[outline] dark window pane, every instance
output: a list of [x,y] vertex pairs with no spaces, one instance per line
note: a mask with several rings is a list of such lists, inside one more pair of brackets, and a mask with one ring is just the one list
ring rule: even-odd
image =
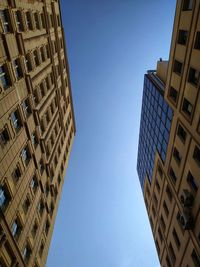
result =
[[198,84],[200,74],[199,71],[195,70],[194,68],[190,68],[189,72],[188,81],[189,82],[195,85],[196,87]]
[[184,99],[182,109],[188,116],[191,116],[193,108],[192,104],[185,98]]
[[182,63],[176,60],[174,62],[174,67],[173,68],[174,72],[178,74],[179,75],[181,75],[182,69]]
[[188,31],[183,30],[179,30],[178,37],[178,43],[182,45],[185,45],[187,41],[188,33]]
[[196,34],[196,38],[194,48],[196,49],[200,49],[200,32],[197,32]]

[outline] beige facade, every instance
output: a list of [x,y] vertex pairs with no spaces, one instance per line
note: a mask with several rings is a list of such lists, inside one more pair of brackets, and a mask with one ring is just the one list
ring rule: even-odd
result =
[[74,117],[68,65],[65,48],[65,43],[60,10],[59,1],[53,0],[0,0],[0,7],[0,263],[0,267],[15,266],[29,266],[34,267],[45,266],[63,182],[76,129]]
[[166,64],[162,67],[162,63],[158,62],[157,75],[166,83],[165,90],[165,98],[169,105],[173,108],[174,112],[171,128],[167,154],[165,162],[163,162],[157,152],[154,167],[152,183],[146,178],[144,190],[144,197],[159,258],[162,267],[200,267],[200,0],[178,0],[177,2],[168,68],[166,73]]

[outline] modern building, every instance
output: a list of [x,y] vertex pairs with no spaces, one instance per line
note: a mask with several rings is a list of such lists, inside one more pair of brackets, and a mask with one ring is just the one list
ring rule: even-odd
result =
[[65,41],[61,17],[59,0],[0,0],[0,7],[0,267],[21,267],[25,266],[36,267],[45,266],[47,256],[62,187],[75,132],[75,123],[70,82],[68,61],[66,55]]
[[151,226],[160,262],[162,267],[200,267],[200,0],[177,0],[176,10],[171,44],[169,60],[165,61],[160,60],[157,65],[157,71],[148,71],[144,78],[144,84],[139,141],[138,154],[137,169]]

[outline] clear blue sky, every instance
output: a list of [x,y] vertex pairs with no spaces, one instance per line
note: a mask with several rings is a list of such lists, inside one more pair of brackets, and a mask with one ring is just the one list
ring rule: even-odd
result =
[[158,267],[159,265],[150,227],[136,170],[137,151],[144,73],[149,69],[155,69],[157,60],[161,57],[167,60],[169,53],[173,21],[175,9],[175,0],[139,0],[61,0],[63,23],[66,37],[71,76],[77,131],[63,189],[47,263],[47,267]]

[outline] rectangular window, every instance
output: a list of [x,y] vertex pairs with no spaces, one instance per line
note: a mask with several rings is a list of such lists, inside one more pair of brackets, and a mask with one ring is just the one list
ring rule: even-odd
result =
[[27,25],[28,30],[33,30],[33,26],[32,19],[31,11],[30,13],[29,11],[25,13]]
[[23,210],[26,215],[30,207],[31,203],[28,196],[27,196],[23,204]]
[[28,146],[24,147],[26,148],[23,148],[21,153],[22,159],[24,162],[26,166],[27,166],[31,158],[31,156]]
[[7,127],[3,127],[5,128],[2,130],[1,129],[0,136],[0,144],[5,145],[10,139],[9,133]]
[[25,114],[27,118],[28,116],[29,118],[29,116],[31,113],[32,112],[29,100],[28,98],[26,99],[22,102],[22,106]]
[[195,250],[193,249],[191,256],[193,262],[195,267],[199,267],[200,265],[200,258],[197,254]]
[[182,65],[184,65],[180,62],[176,60],[175,59],[174,64],[173,71],[179,75],[181,75],[182,71]]
[[21,66],[20,59],[19,58],[14,60],[13,61],[13,66],[16,78],[19,80],[20,79],[23,77],[23,74]]
[[179,30],[178,37],[178,44],[185,45],[186,45],[187,41],[188,33],[188,31],[183,30]]
[[2,87],[6,90],[11,84],[10,78],[6,64],[2,65],[0,67],[0,79]]
[[169,92],[169,96],[176,104],[177,101],[178,93],[176,89],[172,87],[170,87]]
[[197,164],[200,165],[200,148],[199,147],[195,145],[194,154],[193,152],[193,157]]
[[32,178],[31,183],[30,181],[30,186],[34,193],[36,193],[38,186],[38,181],[36,176],[35,174]]
[[32,66],[30,53],[29,55],[28,53],[25,57],[25,63],[27,72],[28,72],[32,71],[33,67]]
[[176,147],[174,147],[173,154],[174,159],[175,159],[178,164],[179,166],[181,162],[181,158],[182,158],[179,152]]
[[29,245],[27,244],[24,249],[22,255],[25,262],[28,263],[30,259],[31,253],[31,249]]
[[20,168],[19,163],[14,170],[12,174],[12,177],[15,183],[18,182],[18,181],[20,178],[22,174]]
[[172,267],[171,263],[167,254],[166,259],[167,267]]
[[15,238],[17,241],[22,231],[22,226],[18,218],[16,218],[13,223],[12,226],[12,230],[11,228],[12,234]]
[[33,52],[33,56],[36,68],[40,63],[39,60],[39,56],[37,50],[34,50]]
[[173,229],[173,232],[172,232],[174,240],[178,249],[179,249],[181,244],[179,238],[175,229]]
[[5,210],[8,205],[10,201],[11,197],[6,186],[4,185],[2,186],[0,186],[0,208],[3,210]]
[[40,29],[39,16],[40,15],[36,12],[35,14],[34,12],[35,25],[36,29]]
[[192,114],[193,107],[191,103],[185,98],[184,97],[182,109],[188,116],[191,116]]
[[193,0],[184,0],[183,3],[182,11],[183,10],[184,11],[188,11],[192,10],[193,2]]
[[35,221],[31,231],[32,237],[35,238],[38,228],[38,225],[36,221]]
[[183,127],[179,124],[178,126],[177,133],[177,134],[183,143],[185,143],[187,136],[186,132]]
[[156,180],[155,184],[158,191],[159,193],[160,191],[160,186],[157,180]]
[[163,208],[166,215],[167,218],[169,214],[169,212],[166,202],[164,200],[163,204]]
[[169,249],[170,256],[173,266],[175,265],[176,259],[175,253],[171,243],[170,242]]
[[43,13],[41,13],[41,18],[42,26],[45,30],[46,27],[45,24],[45,18]]
[[194,48],[199,50],[200,48],[200,33],[199,30],[196,34],[196,36]]
[[163,237],[160,227],[158,228],[158,232],[161,243],[163,242]]
[[161,214],[160,220],[160,224],[162,228],[163,232],[165,232],[166,228],[166,226],[162,215]]
[[3,9],[5,10],[0,10],[0,17],[2,24],[4,32],[5,33],[11,32],[11,28],[10,17],[8,9]]
[[195,68],[190,67],[189,72],[188,78],[188,82],[192,83],[193,85],[197,86],[199,81],[200,73],[199,71],[194,69]]
[[168,185],[167,185],[166,189],[166,193],[170,202],[172,201],[173,196],[171,191]]
[[20,33],[21,32],[24,30],[22,21],[22,17],[21,10],[20,12],[19,10],[15,12],[15,17],[17,29]]
[[11,113],[11,120],[16,132],[17,132],[21,129],[22,125],[21,117],[19,111],[20,110],[17,110]]
[[176,183],[177,178],[174,171],[172,167],[170,167],[169,174],[174,184]]
[[187,181],[191,189],[195,192],[197,192],[198,188],[198,186],[199,186],[197,181],[193,176],[189,170],[187,177]]

